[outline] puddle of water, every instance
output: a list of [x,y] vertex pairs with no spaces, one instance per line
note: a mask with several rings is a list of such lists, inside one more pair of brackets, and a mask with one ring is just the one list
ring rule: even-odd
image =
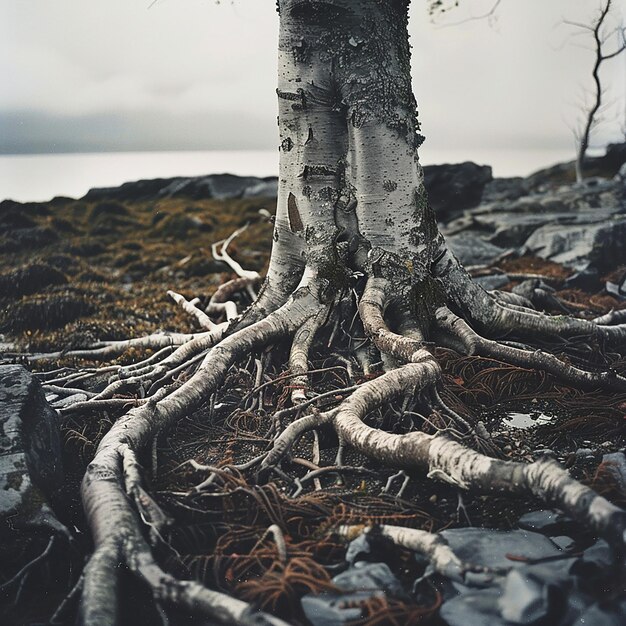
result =
[[533,427],[545,425],[552,423],[556,418],[556,416],[551,416],[538,411],[534,411],[529,413],[513,412],[509,412],[503,420],[503,424],[510,427],[518,429],[527,429]]

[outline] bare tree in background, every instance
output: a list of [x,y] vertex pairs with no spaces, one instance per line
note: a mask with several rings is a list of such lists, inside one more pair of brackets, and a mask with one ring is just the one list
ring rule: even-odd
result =
[[[606,61],[616,57],[626,50],[626,29],[621,22],[615,25],[615,20],[612,20],[612,0],[607,0],[601,8],[595,20],[590,25],[565,19],[564,23],[591,33],[594,41],[595,60],[592,72],[594,87],[593,92],[593,100],[590,107],[586,110],[581,126],[574,131],[577,144],[577,155],[575,165],[576,178],[577,182],[582,182],[585,156],[589,146],[591,132],[602,121],[598,114],[601,110],[604,91],[601,83],[600,72],[602,66]],[[616,49],[611,52],[607,52],[607,48],[615,37],[619,42]]]

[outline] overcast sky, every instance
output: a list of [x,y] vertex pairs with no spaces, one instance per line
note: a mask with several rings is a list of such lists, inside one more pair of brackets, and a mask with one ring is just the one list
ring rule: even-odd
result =
[[[218,4],[213,0],[149,0],[0,0],[0,154],[132,150],[239,149],[273,149],[277,143],[275,82],[278,20],[274,0],[237,0]],[[599,0],[502,0],[495,21],[479,20],[448,28],[435,27],[427,18],[424,0],[414,0],[411,15],[414,85],[427,146],[439,149],[505,148],[559,149],[572,147],[571,130],[585,86],[591,86],[592,53],[583,47],[591,40],[560,24],[563,17],[587,22],[599,6]],[[624,101],[626,57],[607,62],[603,76],[613,107],[607,111],[605,124],[596,132],[594,144],[622,138],[626,115]],[[460,9],[450,14],[447,21],[456,21],[489,7],[494,0],[462,0]]]

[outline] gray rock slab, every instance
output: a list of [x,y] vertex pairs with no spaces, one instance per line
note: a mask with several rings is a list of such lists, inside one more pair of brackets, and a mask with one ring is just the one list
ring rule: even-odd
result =
[[461,233],[446,237],[447,242],[452,251],[462,264],[467,266],[488,264],[504,254],[506,250],[487,241],[480,233],[469,231],[465,231]]
[[523,247],[525,252],[568,266],[580,271],[591,265],[603,269],[626,263],[626,216],[617,216],[605,222],[583,224],[565,225],[548,223],[535,230],[525,243]]
[[602,464],[605,471],[609,473],[624,492],[626,492],[626,455],[621,452],[616,452],[603,455],[602,460]]
[[570,530],[574,522],[560,511],[547,509],[527,512],[519,518],[518,523],[520,528],[548,535],[559,535]]
[[343,572],[333,578],[333,583],[343,592],[339,593],[325,593],[317,595],[308,594],[301,599],[303,610],[308,620],[315,626],[339,626],[352,622],[361,616],[361,610],[359,606],[373,597],[383,596],[389,594],[399,598],[408,598],[401,584],[386,563],[370,563],[361,561],[356,563]]
[[507,622],[501,617],[498,601],[501,594],[501,590],[494,588],[480,590],[473,590],[445,602],[440,609],[440,616],[451,626],[506,626]]
[[476,164],[472,162],[465,162],[461,163],[425,166],[423,169],[424,173],[424,183],[428,193],[429,201],[435,212],[439,221],[447,221],[461,214],[465,209],[476,206],[480,203],[485,185],[492,180],[492,172],[491,167]]
[[[495,568],[520,567],[524,562],[556,556],[561,554],[557,547],[545,536],[528,530],[518,530],[504,531],[476,528],[461,528],[445,530],[440,533],[446,540],[454,552],[461,560],[472,564]],[[506,555],[511,555],[525,560],[523,561],[510,559]]]
[[[530,254],[560,263],[579,271],[591,266],[603,272],[626,262],[626,196],[621,179],[601,179],[591,180],[582,185],[568,184],[525,195],[518,195],[524,187],[520,181],[499,184],[497,180],[492,182],[494,193],[490,195],[488,186],[479,206],[468,208],[442,228],[456,254],[466,265],[488,263],[498,256],[498,250],[486,248],[479,242],[485,241],[503,250],[514,249],[523,254]],[[501,185],[501,195],[495,192]]]
[[498,601],[502,617],[507,620],[516,624],[532,624],[550,615],[557,615],[566,604],[566,599],[573,585],[573,580],[569,573],[575,560],[572,558],[532,565],[525,565],[510,571],[505,580],[503,587],[503,593]]
[[400,596],[404,595],[403,587],[386,563],[370,563],[361,561],[356,563],[351,567],[333,578],[333,583],[338,587],[346,591],[366,591],[379,590],[396,596]]
[[41,525],[61,530],[62,526],[58,523],[47,502],[47,497],[62,485],[63,478],[60,437],[56,413],[46,401],[40,384],[24,367],[17,365],[2,365],[0,369],[0,525],[4,531],[21,526]]

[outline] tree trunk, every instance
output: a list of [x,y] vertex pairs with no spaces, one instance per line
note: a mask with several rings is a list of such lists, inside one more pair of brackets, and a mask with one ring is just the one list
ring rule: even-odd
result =
[[[399,436],[368,426],[363,420],[369,412],[404,397],[421,400],[427,408],[438,404],[462,440],[473,434],[473,424],[441,404],[436,388],[441,384],[441,369],[430,347],[433,343],[547,371],[571,384],[626,391],[626,379],[613,372],[582,371],[543,352],[505,345],[482,336],[516,334],[531,341],[542,335],[580,335],[616,342],[626,339],[626,325],[608,325],[567,317],[552,317],[532,310],[526,300],[486,292],[475,284],[447,248],[426,197],[417,151],[421,140],[411,82],[406,0],[280,0],[279,76],[278,81],[280,147],[279,193],[270,266],[260,294],[251,307],[232,323],[213,326],[207,315],[193,315],[210,329],[195,335],[150,336],[136,343],[155,348],[176,345],[174,352],[160,352],[138,365],[122,367],[109,386],[87,402],[111,403],[113,395],[145,385],[149,398],[118,419],[99,445],[82,483],[83,505],[94,539],[94,554],[86,570],[81,613],[84,624],[114,624],[120,590],[114,583],[121,562],[149,587],[158,603],[175,604],[222,622],[243,623],[252,615],[250,606],[189,581],[179,581],[156,565],[144,528],[159,535],[164,515],[144,489],[137,457],[158,435],[219,391],[230,368],[253,352],[284,339],[291,341],[288,365],[298,384],[287,412],[304,414],[275,436],[271,449],[238,469],[274,471],[303,432],[325,426],[333,428],[341,440],[376,460],[398,468],[422,468],[430,476],[466,489],[532,495],[560,507],[622,548],[626,523],[624,512],[571,478],[557,463],[544,459],[528,464],[500,461],[480,454],[446,432],[431,436],[415,430]],[[383,360],[387,373],[347,390],[354,392],[330,411],[307,410],[317,399],[308,398],[308,354],[320,327],[340,324],[352,356],[369,375],[373,361]],[[170,385],[172,374],[203,359],[182,384]],[[98,347],[97,355],[124,348],[127,342]],[[174,294],[186,311],[195,305]],[[222,304],[228,287],[211,304]],[[233,263],[244,282],[252,279]],[[436,545],[420,537],[420,545]]]
[[421,139],[411,87],[407,16],[408,2],[390,2],[334,0],[326,2],[287,0],[280,1],[279,77],[278,82],[280,147],[279,195],[271,263],[260,303],[266,312],[279,306],[303,278],[320,280],[325,296],[331,298],[345,287],[350,276],[357,272],[368,274],[373,266],[404,288],[425,277],[433,261],[441,252],[442,240],[438,234],[434,216],[427,203],[416,149]]

